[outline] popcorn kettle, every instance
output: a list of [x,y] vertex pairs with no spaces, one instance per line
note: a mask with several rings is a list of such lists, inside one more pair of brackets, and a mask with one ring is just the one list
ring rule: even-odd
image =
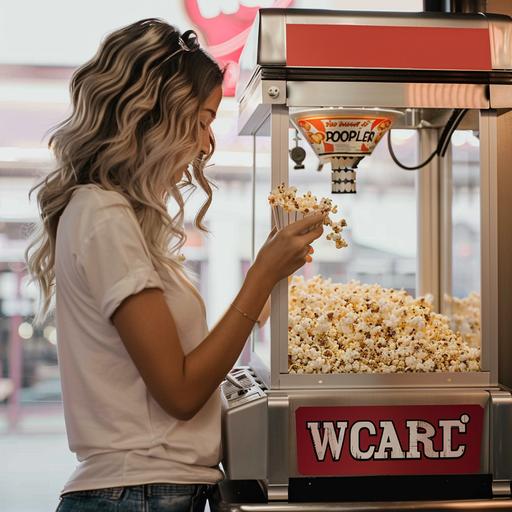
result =
[[364,108],[351,109],[339,108],[327,108],[321,109],[300,111],[290,115],[292,122],[318,156],[321,163],[331,163],[331,177],[332,193],[356,193],[356,170],[359,163],[364,157],[371,154],[378,143],[391,127],[397,117],[404,114],[400,111],[388,109]]

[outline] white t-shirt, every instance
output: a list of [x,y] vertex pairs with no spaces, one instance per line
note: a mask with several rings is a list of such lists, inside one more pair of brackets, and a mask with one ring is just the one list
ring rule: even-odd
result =
[[216,483],[222,476],[217,467],[220,459],[220,397],[218,389],[199,412],[190,421],[180,421],[167,414],[150,395],[110,318],[123,299],[146,288],[161,288],[175,321],[183,351],[187,354],[197,347],[208,333],[204,303],[186,275],[181,272],[173,273],[154,269],[141,229],[128,202],[121,194],[87,185],[76,190],[60,218],[57,235],[55,271],[56,275],[56,318],[59,360],[66,426],[70,450],[75,452],[80,463],[65,486],[62,492],[149,483]]

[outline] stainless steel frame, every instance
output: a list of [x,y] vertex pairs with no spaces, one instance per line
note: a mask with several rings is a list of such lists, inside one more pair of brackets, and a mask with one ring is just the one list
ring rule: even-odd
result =
[[[441,297],[441,265],[440,256],[441,246],[440,191],[440,159],[434,158],[427,166],[417,171],[416,183],[418,236],[417,245],[417,294],[422,295],[429,293],[433,295],[433,305],[438,311],[442,302]],[[437,143],[440,133],[439,129],[424,129],[419,131],[420,139],[419,161],[423,161],[431,154]]]
[[[477,373],[385,375],[289,375],[287,369],[287,283],[283,281],[277,285],[272,294],[271,335],[272,339],[270,368],[262,369],[261,361],[256,357],[252,363],[256,369],[263,370],[262,378],[270,388],[347,387],[366,387],[381,386],[396,387],[419,386],[486,386],[509,383],[512,377],[500,381],[498,377],[498,337],[488,325],[497,321],[497,306],[482,308],[482,372]],[[450,163],[448,156],[448,160],[435,159],[426,167],[418,172],[417,187],[418,215],[418,290],[420,294],[433,293],[435,306],[439,309],[442,305],[441,294],[447,291],[449,281],[451,241],[447,229],[451,226],[449,205]],[[288,104],[277,104],[274,99],[268,106],[270,121],[270,134],[272,141],[272,187],[282,182],[288,183],[288,129],[289,110],[298,106],[290,102],[289,96],[283,95]],[[506,173],[506,168],[498,169],[494,160],[486,164],[494,172],[482,170],[482,205],[482,302],[487,305],[485,294],[491,294],[488,280],[484,277],[486,266],[496,268],[497,254],[488,252],[490,247],[484,234],[486,228],[493,220],[488,217],[497,203],[496,197],[490,207],[489,192],[485,192],[497,178],[493,173]],[[421,142],[420,161],[432,152],[439,138],[439,129],[420,129]],[[480,116],[480,130],[483,155],[493,156],[486,149],[486,133],[489,129],[484,110]],[[371,84],[375,87],[367,98],[366,106],[373,106],[374,97],[378,97],[378,84]],[[503,372],[512,372],[512,368],[502,364]],[[502,233],[502,238],[507,241],[507,233]],[[315,87],[319,87],[325,82],[317,82]],[[507,287],[503,286],[501,292],[503,296]],[[504,202],[503,211],[509,206]],[[269,87],[276,87],[273,82]]]
[[420,511],[425,512],[450,511],[487,510],[487,511],[510,510],[510,499],[495,499],[493,500],[468,500],[416,501],[388,502],[361,502],[327,503],[323,502],[313,503],[289,503],[283,502],[263,504],[253,503],[240,504],[235,503],[228,506],[214,509],[219,512],[318,512],[322,511],[329,512],[352,512],[401,511]]
[[[271,106],[277,104],[286,105],[291,108],[306,108],[343,106],[348,107],[359,107],[373,105],[379,98],[378,105],[383,108],[387,107],[403,109],[451,109],[456,108],[479,109],[488,109],[492,103],[512,105],[512,91],[504,85],[498,89],[482,84],[450,83],[409,83],[361,82],[296,81],[267,80],[256,77],[249,85],[249,89],[241,99],[239,121],[239,131],[241,135],[252,135],[255,131],[271,113]],[[270,96],[269,91],[274,91],[276,87],[279,92],[277,97]],[[396,128],[407,127],[403,124],[396,124]],[[494,92],[497,97],[491,96]]]
[[[494,14],[464,14],[416,13],[412,16],[407,13],[398,13],[388,12],[384,13],[368,12],[312,10],[307,11],[295,9],[262,9],[253,27],[250,40],[240,60],[242,69],[241,79],[238,91],[245,91],[256,66],[286,66],[286,24],[334,24],[396,26],[472,28],[489,29],[490,35],[492,70],[512,69],[512,53],[508,43],[512,37],[512,29],[507,17]],[[238,93],[239,99],[243,92]]]
[[512,206],[510,199],[512,192],[512,174],[509,169],[512,156],[512,145],[509,138],[512,133],[512,111],[487,110],[481,112],[480,125],[481,167],[481,243],[482,253],[481,257],[482,323],[482,344],[488,348],[482,354],[482,366],[490,369],[494,381],[508,388],[512,388],[512,324],[510,316],[512,302],[512,232],[511,228]]
[[445,156],[439,163],[439,170],[440,174],[439,179],[439,236],[440,252],[439,256],[440,276],[440,284],[439,311],[444,314],[448,313],[445,307],[444,295],[452,296],[452,211],[453,176],[452,175],[452,148],[451,143]]

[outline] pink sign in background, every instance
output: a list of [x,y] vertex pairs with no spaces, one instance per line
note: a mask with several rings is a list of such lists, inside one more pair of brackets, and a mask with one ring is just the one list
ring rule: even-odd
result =
[[[225,71],[224,88],[224,95],[233,96],[239,76],[239,58],[246,41],[255,18],[260,7],[267,6],[268,2],[255,3],[253,7],[240,4],[234,12],[227,14],[220,9],[218,14],[205,16],[200,8],[198,0],[185,0],[184,3],[187,14],[191,21],[199,31],[207,43],[207,50]],[[279,8],[285,8],[292,5],[293,0],[274,0],[272,7]]]

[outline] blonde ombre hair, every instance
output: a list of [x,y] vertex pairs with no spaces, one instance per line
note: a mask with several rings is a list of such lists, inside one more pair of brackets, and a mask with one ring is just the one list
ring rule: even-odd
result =
[[[183,188],[196,189],[196,181],[208,197],[195,218],[195,226],[206,232],[202,221],[212,201],[212,186],[202,171],[214,148],[214,139],[210,132],[211,147],[208,155],[200,155],[200,136],[199,113],[201,106],[215,88],[222,84],[223,74],[219,67],[198,45],[193,30],[181,34],[173,27],[159,19],[145,19],[118,30],[107,36],[95,56],[74,73],[70,86],[72,109],[70,116],[55,128],[48,143],[57,161],[57,168],[31,190],[30,195],[36,190],[41,222],[36,228],[25,255],[28,267],[42,294],[38,321],[47,316],[55,289],[55,253],[58,222],[74,191],[82,185],[91,184],[121,193],[132,205],[155,265],[175,269],[181,266],[174,256],[185,243]],[[167,204],[171,197],[177,203],[177,215],[168,214]],[[175,175],[185,168],[184,178],[177,184]]]

